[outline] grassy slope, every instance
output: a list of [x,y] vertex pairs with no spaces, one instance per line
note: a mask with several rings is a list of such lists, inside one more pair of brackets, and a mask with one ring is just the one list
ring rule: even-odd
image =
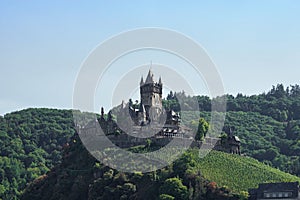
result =
[[[63,137],[68,135],[64,132],[69,131],[68,136],[73,134],[71,111],[48,109],[28,109],[23,111],[12,113],[5,116],[5,120],[1,124],[9,127],[9,131],[3,128],[4,132],[9,132],[6,146],[2,145],[1,148],[5,147],[9,150],[12,149],[13,155],[17,155],[17,159],[22,162],[20,155],[17,150],[22,149],[28,144],[34,145],[33,151],[37,148],[45,149],[51,153],[56,145],[52,148],[49,144],[53,144],[54,139],[59,142]],[[300,181],[300,178],[287,174],[263,164],[254,159],[212,151],[211,154],[203,159],[198,160],[198,166],[205,178],[217,182],[219,186],[226,186],[236,192],[247,191],[248,188],[257,187],[258,184],[263,182],[292,181]],[[247,147],[249,150],[245,152],[250,155],[250,148],[255,149],[264,149],[264,148],[277,145],[283,129],[282,123],[277,122],[269,117],[263,116],[256,113],[227,112],[227,123],[233,125],[238,129],[234,132],[242,139],[244,153]],[[16,138],[22,140],[21,146],[13,145],[12,140]],[[201,116],[207,118],[210,114],[202,111]],[[54,135],[46,140],[39,137],[48,135]],[[16,174],[11,175],[18,180]],[[50,160],[53,157],[47,156],[46,158]],[[8,173],[5,173],[4,177],[8,177]],[[9,190],[10,191],[16,188],[10,187]],[[36,144],[39,140],[42,144]],[[8,157],[15,158],[9,154]],[[26,157],[22,157],[26,161]]]
[[[283,122],[279,122],[270,117],[261,115],[259,113],[249,112],[227,112],[226,115],[225,126],[235,128],[234,133],[236,135],[240,138],[242,144],[241,149],[242,153],[259,160],[260,161],[264,161],[269,163],[273,166],[287,172],[291,172],[300,177],[299,159],[300,151],[300,139],[299,141],[300,126],[296,125],[292,131],[287,131],[287,124]],[[193,112],[189,111],[182,114],[183,120],[187,125],[192,120],[199,118],[199,115],[209,121],[211,116],[209,112]],[[298,124],[298,121],[293,121],[292,124]],[[293,137],[290,137],[291,133],[288,133],[293,131]],[[212,130],[214,129],[214,125],[212,125]]]
[[207,156],[201,159],[199,158],[197,159],[198,167],[204,177],[211,181],[215,182],[220,186],[227,186],[235,192],[247,191],[249,188],[253,188],[257,187],[259,183],[272,182],[278,182],[299,181],[300,183],[300,178],[268,166],[252,158],[229,154],[221,152],[215,151],[211,151]]

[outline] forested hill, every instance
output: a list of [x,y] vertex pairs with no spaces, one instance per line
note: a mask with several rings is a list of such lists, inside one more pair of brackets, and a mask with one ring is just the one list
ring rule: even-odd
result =
[[[242,112],[240,111],[236,112],[230,111],[226,113],[225,127],[234,127],[234,134],[240,138],[242,144],[241,149],[242,153],[246,155],[257,159],[269,165],[290,173],[300,176],[300,133],[299,128],[300,124],[300,120],[294,120],[287,123],[285,122],[279,122],[268,116],[266,116],[253,112]],[[200,112],[200,116],[208,120],[210,119],[210,112]],[[196,115],[192,112],[184,115]],[[187,116],[191,118],[195,118],[195,116]]]
[[[8,114],[0,118],[0,199],[18,199],[20,194],[29,183],[47,172],[54,167],[61,163],[64,150],[68,145],[75,133],[71,110],[61,110],[53,109],[39,108],[37,109],[28,109]],[[240,94],[235,97],[227,94],[228,103],[227,107],[229,111],[227,113],[225,125],[235,128],[235,134],[239,136],[242,142],[242,153],[255,158],[271,166],[296,175],[300,176],[300,89],[298,85],[285,88],[281,85],[277,85],[268,92],[263,94],[249,96],[245,96]],[[199,96],[195,97],[187,97],[184,106],[189,106],[189,99],[193,98],[197,99],[201,111],[200,116],[208,120],[210,115],[209,113],[212,100],[205,96]],[[165,107],[178,108],[175,95],[183,95],[183,93],[169,94],[164,103]],[[195,117],[191,111],[191,120],[199,119],[199,114]]]
[[247,188],[257,187],[259,183],[264,182],[300,181],[300,178],[270,167],[251,158],[234,155],[216,151],[212,151],[203,159],[199,158],[199,149],[191,149],[171,165],[153,172],[143,174],[139,172],[131,173],[122,173],[102,165],[89,154],[80,142],[78,137],[74,137],[73,141],[70,145],[64,152],[63,162],[49,173],[36,179],[25,191],[21,199],[24,200],[51,200],[62,199],[79,200],[86,199],[90,200],[105,199],[109,200],[114,199],[177,199],[181,200],[190,199],[230,200],[247,199]]
[[21,192],[26,186],[30,182],[42,175],[61,162],[63,148],[75,133],[71,111],[66,110],[48,109],[40,108],[38,109],[28,109],[8,114],[0,118],[0,198],[10,200],[17,199]]
[[[199,196],[207,188],[209,183],[195,171],[190,171],[191,177],[185,176],[185,173],[188,169],[191,170],[195,167],[195,162],[192,158],[192,154],[188,154],[178,161],[172,166],[150,173],[143,174],[139,172],[133,173],[122,173],[104,166],[92,157],[90,155],[78,140],[76,136],[72,139],[77,142],[72,142],[68,148],[64,152],[65,156],[61,165],[56,167],[49,173],[36,179],[25,191],[21,199],[24,200],[69,199],[76,200],[87,199],[91,200],[102,199],[157,199],[162,190],[166,197],[172,198],[171,195],[183,200],[188,198],[188,190],[186,185],[193,181],[193,186],[198,188],[199,191],[195,191]],[[206,194],[216,198],[216,194],[209,190]],[[223,188],[227,195],[229,195],[230,190]],[[168,181],[170,182],[163,188],[164,182]],[[214,189],[217,189],[216,184],[213,184]],[[180,179],[185,177],[185,180]]]
[[[283,122],[287,122],[291,120],[300,120],[300,85],[294,85],[285,88],[281,83],[276,86],[272,86],[272,88],[270,91],[255,95],[247,96],[240,93],[235,96],[231,95],[226,95],[227,105],[227,111],[235,111],[252,112],[256,112],[262,115],[269,116],[278,121]],[[184,92],[174,93],[170,92],[164,102],[165,106],[173,108],[175,110],[189,110],[189,105],[193,105],[193,100],[199,102],[199,106],[202,111],[211,111],[211,102],[213,101],[217,106],[219,98],[216,98],[212,100],[207,96],[181,97],[185,96]],[[178,97],[184,101],[181,104],[181,109],[176,100]]]
[[[270,91],[261,94],[248,96],[240,94],[236,96],[226,95],[227,103],[227,109],[225,126],[235,128],[234,134],[238,135],[242,141],[242,151],[248,155],[268,164],[293,174],[300,176],[300,89],[300,85],[294,85],[285,88],[281,83],[276,86],[273,86]],[[206,96],[182,97],[185,96],[183,92],[175,93],[171,92],[164,101],[164,105],[175,110],[193,110],[188,106],[193,104],[193,102],[198,101],[200,110],[200,116],[209,121],[212,102],[217,106],[220,98],[211,99]],[[190,119],[195,119],[199,114],[194,112],[186,113],[185,115],[191,115]],[[179,106],[177,99],[183,100]]]

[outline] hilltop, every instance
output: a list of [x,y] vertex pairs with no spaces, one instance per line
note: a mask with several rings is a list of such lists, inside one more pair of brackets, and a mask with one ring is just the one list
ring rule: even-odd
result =
[[[71,110],[64,110],[41,108],[31,108],[15,112],[0,116],[0,198],[5,199],[18,199],[24,190],[33,180],[37,181],[43,179],[54,171],[66,167],[61,163],[66,155],[65,149],[73,142],[73,138],[76,134]],[[300,172],[300,87],[296,85],[289,88],[284,89],[282,85],[278,85],[267,93],[257,95],[247,96],[239,94],[235,97],[229,95],[225,95],[228,101],[225,126],[235,128],[234,134],[238,136],[242,142],[242,154],[258,160],[250,160],[253,166],[260,162],[264,163],[263,168],[267,168],[271,171],[277,168],[283,171],[299,176]],[[198,96],[194,97],[187,97],[183,106],[189,106],[189,99],[197,99],[199,104],[200,112],[185,111],[187,119],[190,123],[195,125],[195,121],[200,117],[205,118],[209,123],[211,102],[218,99],[212,100],[205,96]],[[247,186],[254,187],[255,180],[245,186],[238,187],[233,184],[237,180],[232,180],[228,177],[217,178],[219,176],[209,175],[200,165],[199,172],[203,180],[217,182],[221,187],[225,186],[235,192],[245,191]],[[163,105],[178,111],[179,108],[176,99],[176,95],[183,95],[181,92],[176,94],[169,94],[167,98],[163,100]],[[244,158],[242,157],[231,160],[236,165],[241,162],[246,164],[250,158]],[[73,157],[74,168],[80,168],[80,162],[76,161],[81,157]],[[280,178],[275,180],[284,180],[284,177],[289,177],[289,174],[281,174]],[[221,154],[229,160],[236,157],[226,154]],[[211,174],[218,169],[222,169],[217,163],[218,168],[212,171]],[[269,179],[263,180],[256,179],[263,183]],[[83,172],[74,170],[73,174]],[[231,184],[224,182],[226,178]],[[185,183],[188,188],[190,183]],[[90,164],[94,166],[94,161]]]
[[[207,199],[242,199],[246,197],[248,188],[255,187],[260,183],[265,182],[288,181],[300,181],[300,178],[283,172],[266,165],[254,159],[225,153],[217,151],[211,151],[205,158],[199,158],[199,151],[195,149],[190,150],[172,165],[160,170],[153,172],[144,174],[137,172],[132,174],[128,173],[122,173],[104,166],[92,157],[88,153],[78,140],[79,138],[73,137],[74,142],[65,151],[62,163],[45,175],[38,178],[27,188],[21,199],[25,200],[46,199],[87,199],[91,200],[98,199],[157,199],[164,194],[181,199],[182,195],[186,198],[194,199],[199,197]],[[172,188],[165,189],[166,183],[172,181],[178,183]]]

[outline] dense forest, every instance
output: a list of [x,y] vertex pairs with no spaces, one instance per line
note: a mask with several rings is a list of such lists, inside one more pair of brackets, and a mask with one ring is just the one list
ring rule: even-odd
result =
[[[287,123],[285,122],[279,122],[269,116],[265,116],[254,112],[241,112],[243,111],[236,112],[230,111],[226,113],[225,127],[231,127],[235,129],[233,133],[239,137],[241,141],[241,150],[243,155],[249,156],[255,158],[264,163],[295,175],[300,176],[300,162],[299,158],[300,152],[300,132],[294,131],[299,128],[300,122],[299,120],[294,120]],[[199,114],[200,113],[186,111],[183,116],[189,119],[195,119]],[[200,112],[201,117],[208,121],[209,121],[211,114],[210,112]],[[293,137],[290,137],[290,124],[293,124]],[[226,137],[225,129],[221,136],[222,137]],[[191,123],[196,123],[192,121]]]
[[[248,112],[256,112],[262,115],[269,116],[278,121],[282,122],[286,122],[294,120],[300,120],[300,86],[296,85],[285,88],[281,83],[276,86],[272,86],[272,88],[269,92],[256,95],[247,96],[240,93],[235,96],[231,95],[224,95],[227,103],[227,111],[232,111],[239,112],[237,111]],[[220,97],[215,98],[211,99],[207,96],[196,96],[190,97],[185,95],[184,91],[175,93],[171,92],[167,96],[163,103],[165,107],[171,108],[176,111],[185,110],[190,110],[189,105],[193,105],[194,102],[198,102],[201,111],[211,111],[212,101],[216,107],[218,108],[217,104]],[[178,99],[183,101],[179,106]]]
[[26,186],[29,183],[38,177],[44,174],[56,165],[60,163],[62,158],[62,151],[64,147],[75,133],[72,116],[72,112],[64,110],[48,109],[28,109],[8,114],[0,118],[0,197],[3,199],[17,199],[21,192]]
[[[291,86],[286,88],[281,84],[276,85],[269,92],[257,95],[247,96],[238,93],[236,97],[230,95],[226,95],[227,105],[227,110],[225,123],[225,127],[233,127],[235,135],[239,136],[242,142],[242,151],[246,154],[255,158],[272,166],[296,175],[300,176],[300,89],[300,85]],[[196,119],[202,117],[209,121],[212,102],[216,105],[218,104],[218,98],[212,99],[206,96],[183,97],[185,93],[173,93],[171,92],[163,103],[167,107],[174,109],[174,110],[184,112],[185,121]],[[199,104],[200,112],[192,112],[190,107],[196,100]],[[179,105],[178,98],[183,101]]]
[[[187,154],[171,166],[149,173],[143,174],[139,172],[131,173],[123,173],[102,165],[87,152],[80,142],[76,142],[71,144],[69,148],[65,150],[65,155],[62,164],[54,169],[46,175],[41,177],[28,187],[22,197],[21,200],[71,199],[76,200],[87,199],[91,200],[102,199],[174,199],[174,195],[178,199],[188,199],[189,195],[193,195],[197,196],[204,195],[213,199],[217,198],[221,199],[225,196],[229,199],[238,199],[239,195],[231,193],[229,189],[224,188],[225,194],[215,192],[218,188],[216,184],[213,186],[214,191],[209,188],[209,182],[199,175],[193,170],[195,166],[191,154]],[[195,193],[189,192],[187,185],[192,184],[197,188]],[[185,175],[188,169],[190,176]],[[75,141],[80,138],[74,137]],[[190,189],[194,188],[190,185]]]
[[[91,156],[81,144],[78,137],[73,137],[77,142],[70,145],[64,152],[63,162],[49,173],[35,180],[26,190],[21,199],[24,200],[45,200],[68,199],[77,200],[86,199],[90,200],[107,199],[158,199],[162,200],[169,199],[177,199],[181,200],[190,199],[203,199],[218,200],[229,199],[233,200],[242,199],[247,199],[247,188],[255,187],[262,182],[291,181],[300,181],[300,178],[283,172],[270,167],[251,158],[215,151],[211,151],[205,158],[199,158],[199,149],[191,149],[186,152],[177,160],[172,164],[162,169],[147,173],[122,173],[101,164]],[[151,146],[141,147],[150,150]]]
[[[71,110],[61,110],[40,108],[36,109],[32,108],[0,116],[0,199],[19,199],[23,191],[32,181],[39,182],[54,173],[55,170],[61,171],[65,167],[62,161],[69,151],[78,151],[78,138],[74,139],[76,133]],[[282,84],[273,87],[269,92],[257,95],[247,96],[240,94],[236,96],[226,95],[227,103],[227,109],[225,127],[234,127],[234,134],[238,135],[242,142],[242,154],[252,157],[268,165],[300,177],[300,162],[299,158],[300,150],[300,87],[296,85],[285,88]],[[183,92],[175,93],[171,92],[163,102],[165,107],[184,112],[191,124],[196,124],[200,116],[209,122],[212,102],[218,104],[218,98],[212,99],[206,96],[185,97]],[[72,161],[74,165],[67,173],[75,174],[78,179],[71,181],[77,181],[78,184],[82,183],[80,178],[86,179],[84,173],[91,173],[86,171],[75,171],[85,164],[94,169],[96,164],[92,158],[86,163],[80,163],[80,157],[74,156]],[[99,165],[95,167],[101,168],[99,174],[112,173],[113,179],[118,173]],[[208,186],[210,177],[204,177],[200,175],[201,179],[204,191],[210,191]],[[196,101],[199,105],[200,112],[192,112],[189,106]],[[184,176],[179,176],[184,187],[193,188],[184,180]],[[123,191],[133,190],[134,186],[126,184],[125,189],[118,188]],[[177,99],[184,95],[184,103],[179,105]],[[173,199],[166,194],[162,192],[162,199]],[[199,192],[199,195],[214,195],[214,193]],[[231,199],[235,195],[227,191],[225,192]],[[170,172],[168,178],[177,178]],[[134,182],[137,188],[141,187],[138,183]],[[91,190],[91,195],[99,189]],[[133,175],[127,175],[130,181]],[[141,177],[152,177],[149,174]],[[206,169],[200,169],[199,174]],[[164,170],[171,170],[171,166]],[[181,186],[177,179],[176,184]],[[51,174],[46,175],[52,169]],[[115,181],[112,185],[118,185]],[[100,187],[97,183],[94,187]],[[220,187],[225,186],[221,183]]]

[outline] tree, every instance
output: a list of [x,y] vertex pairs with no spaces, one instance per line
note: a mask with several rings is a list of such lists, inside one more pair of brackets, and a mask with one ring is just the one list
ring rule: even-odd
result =
[[199,121],[198,128],[195,138],[197,140],[201,140],[205,137],[207,132],[209,128],[209,124],[204,118],[200,118]]
[[189,152],[185,152],[180,158],[175,161],[173,166],[173,170],[175,174],[181,177],[184,177],[186,175],[186,171],[191,168],[195,167],[196,163],[195,159],[194,159],[192,154]]
[[170,92],[167,96],[167,100],[173,100],[174,98],[173,92],[171,90]]
[[176,199],[172,196],[167,194],[162,194],[160,195],[159,196],[159,200],[173,200]]
[[176,200],[184,200],[188,198],[188,190],[186,186],[182,184],[182,181],[178,178],[170,178],[166,180],[165,181],[161,187],[160,188],[160,193],[161,195],[164,194],[170,195],[174,197],[175,197]]

